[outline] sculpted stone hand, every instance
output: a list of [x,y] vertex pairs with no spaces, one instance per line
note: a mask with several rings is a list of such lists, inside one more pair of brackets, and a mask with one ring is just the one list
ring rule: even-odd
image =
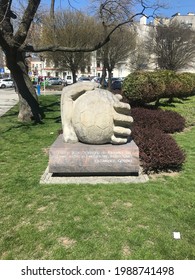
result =
[[72,119],[74,112],[74,104],[77,98],[83,94],[87,91],[95,89],[98,85],[97,83],[91,83],[93,82],[88,83],[82,82],[84,83],[76,83],[72,85],[65,87],[61,96],[61,117],[63,133],[63,137],[65,142],[74,143],[79,141],[72,123]]
[[133,121],[133,119],[130,115],[130,105],[126,103],[120,102],[120,101],[122,98],[122,96],[118,94],[116,95],[114,95],[113,98],[117,98],[114,103],[113,106],[113,124],[114,122],[113,130],[114,134],[111,137],[111,143],[115,144],[119,144],[126,143],[128,139],[127,139],[131,134],[131,132],[130,127]]
[[61,99],[61,114],[64,142],[74,143],[80,141],[84,143],[95,144],[103,144],[107,143],[118,144],[123,144],[127,142],[131,132],[130,127],[133,121],[132,117],[130,115],[130,105],[122,102],[121,103],[122,95],[114,95],[109,91],[97,88],[98,84],[90,82],[82,82],[64,88]]

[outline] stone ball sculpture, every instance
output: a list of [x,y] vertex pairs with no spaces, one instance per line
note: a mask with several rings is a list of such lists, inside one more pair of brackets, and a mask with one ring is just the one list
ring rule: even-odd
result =
[[91,82],[80,82],[64,88],[61,97],[61,115],[63,134],[63,138],[66,143],[75,143],[79,141],[88,144],[104,144],[108,143],[117,144],[126,144],[131,134],[130,127],[133,121],[132,117],[130,115],[130,105],[126,103],[121,102],[122,96],[117,94],[117,96],[107,90],[97,88],[98,84]]

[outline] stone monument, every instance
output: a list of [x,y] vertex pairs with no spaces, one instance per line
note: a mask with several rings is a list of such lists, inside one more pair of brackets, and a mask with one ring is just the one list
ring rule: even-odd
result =
[[49,172],[75,176],[76,175],[138,175],[139,171],[139,149],[131,138],[131,127],[133,120],[130,114],[130,105],[121,101],[122,95],[115,95],[109,91],[98,88],[98,83],[88,82],[79,82],[70,86],[64,87],[61,97],[61,117],[63,134],[59,136],[50,149],[49,160]]

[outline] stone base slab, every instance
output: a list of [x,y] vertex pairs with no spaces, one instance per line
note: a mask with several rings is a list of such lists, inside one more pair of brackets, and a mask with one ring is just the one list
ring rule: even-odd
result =
[[142,174],[140,169],[139,175],[137,176],[96,176],[75,176],[77,177],[70,176],[66,176],[58,174],[49,173],[49,167],[47,167],[40,180],[40,184],[60,184],[64,185],[71,184],[77,184],[75,185],[86,184],[92,185],[101,184],[116,184],[123,183],[121,184],[140,183],[146,183],[149,179],[149,178],[146,174]]
[[84,144],[79,142],[74,144],[68,143],[64,143],[61,134],[53,144],[50,149],[49,154],[49,173],[53,173],[76,176],[85,175],[127,175],[138,175],[140,170],[139,157],[139,150],[136,144],[132,141],[126,144],[122,145],[114,145],[110,144],[100,145],[92,145]]

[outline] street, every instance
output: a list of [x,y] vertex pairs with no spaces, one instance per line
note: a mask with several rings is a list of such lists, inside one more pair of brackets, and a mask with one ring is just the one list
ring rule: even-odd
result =
[[9,88],[1,89],[0,87],[0,116],[1,116],[7,112],[11,107],[18,103],[18,96],[15,92],[14,88]]

